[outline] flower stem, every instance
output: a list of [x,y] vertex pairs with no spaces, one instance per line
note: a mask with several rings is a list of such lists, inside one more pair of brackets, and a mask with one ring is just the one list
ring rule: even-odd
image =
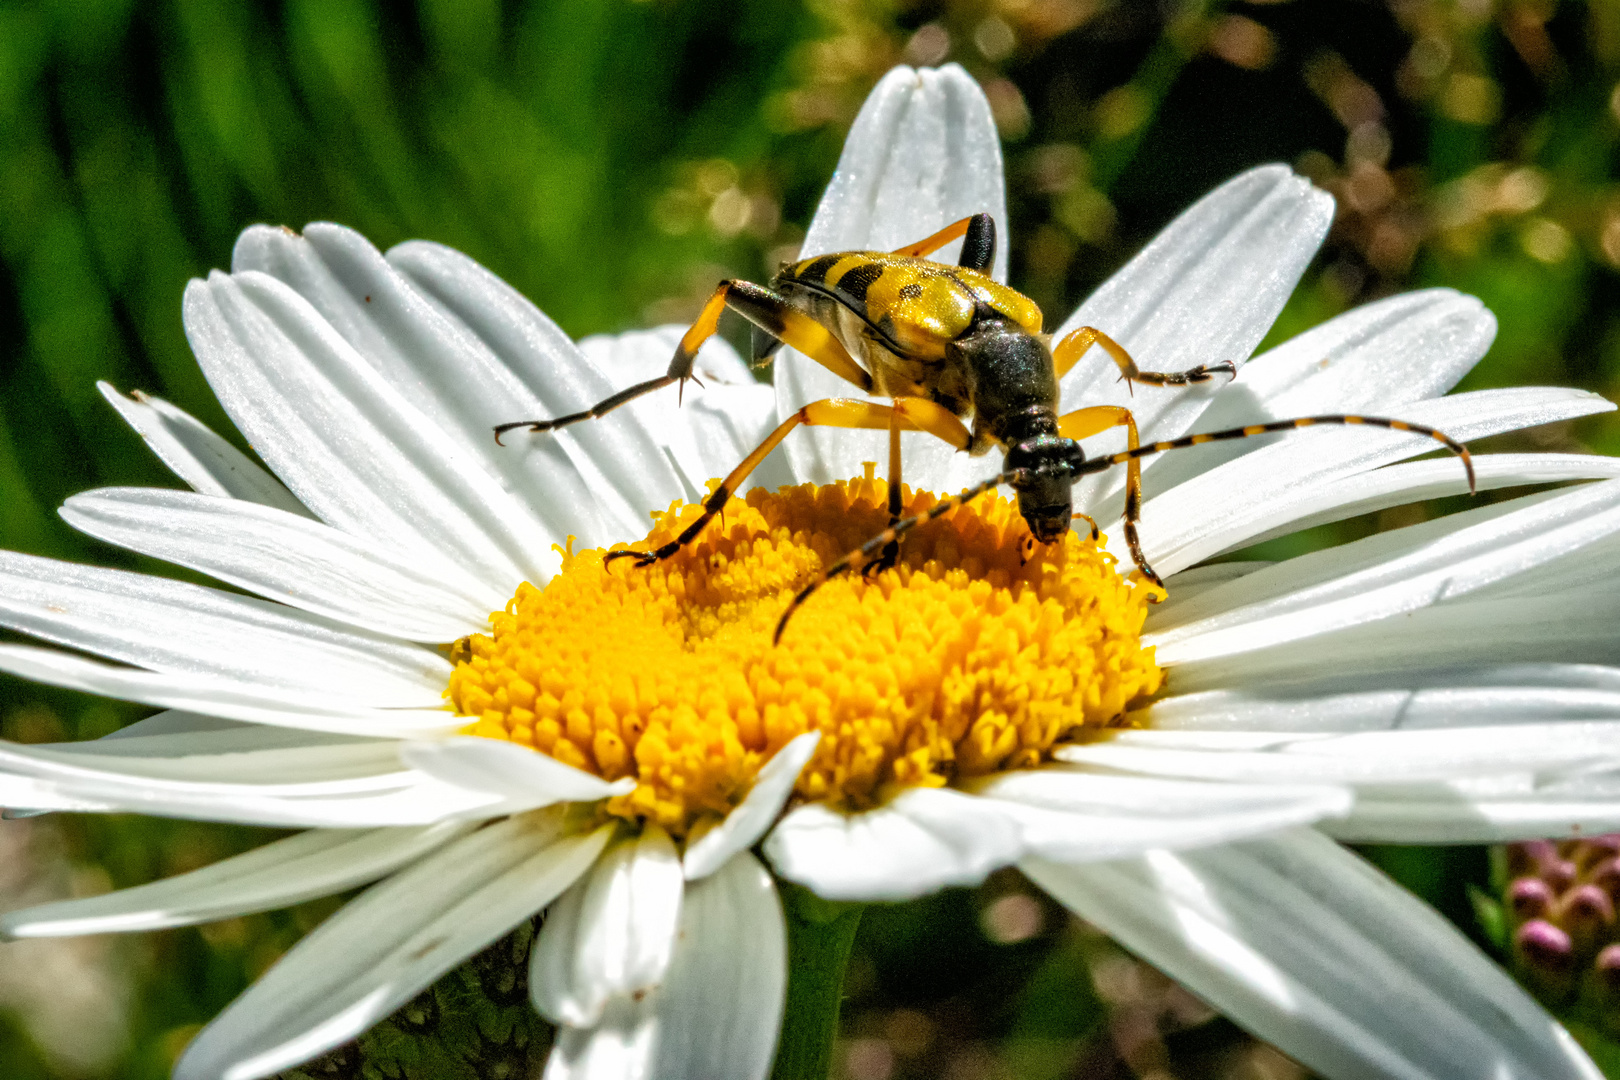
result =
[[781,881],[788,933],[788,981],[783,1023],[771,1080],[828,1080],[847,964],[863,909],[861,905],[828,901],[801,887]]

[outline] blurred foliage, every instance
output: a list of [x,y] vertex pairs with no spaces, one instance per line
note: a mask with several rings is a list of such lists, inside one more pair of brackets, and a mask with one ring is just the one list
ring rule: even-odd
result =
[[[0,1],[0,547],[145,569],[157,567],[72,534],[52,511],[70,493],[97,485],[173,483],[96,395],[96,379],[160,394],[229,432],[184,342],[178,301],[186,279],[228,264],[235,234],[250,222],[344,221],[384,246],[416,236],[464,249],[520,288],[575,336],[686,318],[721,275],[761,276],[796,248],[863,95],[891,64],[959,61],[982,81],[1005,139],[1014,281],[1058,320],[1175,214],[1216,183],[1253,163],[1287,161],[1340,198],[1331,238],[1273,331],[1275,341],[1358,303],[1413,286],[1444,284],[1480,294],[1501,320],[1499,340],[1465,387],[1542,381],[1620,392],[1620,185],[1614,180],[1620,124],[1620,5],[1610,0],[1327,0],[1219,4],[1194,0],[650,0],[417,0]],[[838,1071],[854,1080],[1172,1076],[1282,1079],[1302,1074],[1004,873],[982,888],[868,913],[852,962]],[[160,1078],[189,1036],[338,901],[201,927],[122,939],[12,944],[0,952],[0,1075],[21,1078]],[[128,818],[54,817],[0,826],[0,906],[126,885],[191,868],[262,840],[266,831]],[[1,680],[0,735],[24,741],[95,737],[131,721],[140,710]],[[1380,848],[1374,859],[1477,936],[1468,896],[1490,886],[1482,852]],[[1620,451],[1620,421],[1602,417],[1504,439],[1501,446]],[[1266,546],[1271,556],[1423,517],[1412,506]]]

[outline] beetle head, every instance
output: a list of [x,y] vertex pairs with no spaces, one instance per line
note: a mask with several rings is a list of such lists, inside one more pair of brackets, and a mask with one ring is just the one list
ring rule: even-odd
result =
[[1004,468],[1011,473],[1007,483],[1017,492],[1019,510],[1036,539],[1044,543],[1055,543],[1069,530],[1072,517],[1072,485],[1085,459],[1079,444],[1073,440],[1050,434],[1040,434],[1016,443],[1008,450]]

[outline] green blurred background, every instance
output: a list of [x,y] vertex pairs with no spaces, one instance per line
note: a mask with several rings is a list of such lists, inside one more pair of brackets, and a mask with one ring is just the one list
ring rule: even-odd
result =
[[[862,97],[891,64],[960,62],[981,81],[993,105],[1008,164],[1012,279],[1057,321],[1180,209],[1240,168],[1284,160],[1339,196],[1334,232],[1279,322],[1274,339],[1395,290],[1440,283],[1480,294],[1501,320],[1496,345],[1465,386],[1552,382],[1620,393],[1620,183],[1620,4],[1610,0],[1322,0],[1230,4],[1089,0],[852,0],[463,2],[3,0],[0,4],[0,547],[153,570],[151,565],[73,534],[52,511],[69,494],[94,485],[174,483],[95,393],[94,380],[156,392],[229,432],[188,351],[178,313],[184,281],[228,263],[234,237],[247,223],[339,220],[384,246],[422,236],[464,249],[520,288],[575,336],[689,318],[720,276],[761,277],[796,248]],[[1304,1074],[1004,874],[984,886],[869,914],[851,971],[839,1071],[852,1080],[1107,1077],[1295,1078]],[[0,1075],[7,1080],[162,1077],[190,1034],[336,904],[328,903],[161,935],[13,944],[0,949]],[[203,864],[263,838],[252,830],[119,818],[53,817],[0,825],[0,907],[143,881]],[[137,718],[140,710],[0,679],[0,735],[25,742],[96,736]],[[1483,941],[1467,892],[1489,879],[1483,850],[1380,849],[1368,853]],[[1620,421],[1603,417],[1497,440],[1497,447],[1620,450]],[[1271,556],[1423,517],[1410,506],[1272,545]]]

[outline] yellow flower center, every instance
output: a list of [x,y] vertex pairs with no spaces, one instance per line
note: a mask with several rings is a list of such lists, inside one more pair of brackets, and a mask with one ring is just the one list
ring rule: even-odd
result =
[[[907,786],[937,786],[999,770],[1032,766],[1077,730],[1117,724],[1131,700],[1156,691],[1162,676],[1139,635],[1155,587],[1120,576],[1113,557],[1076,533],[1051,546],[1036,545],[1010,501],[988,494],[907,534],[895,569],[865,578],[852,573],[830,580],[796,612],[776,647],[772,633],[795,592],[827,565],[887,527],[886,483],[868,478],[826,486],[807,485],[733,499],[696,542],[651,568],[618,559],[604,567],[602,551],[565,552],[562,570],[543,590],[525,582],[493,623],[493,634],[472,637],[446,693],[459,714],[478,718],[470,733],[520,743],[608,779],[635,777],[635,791],[609,802],[610,813],[656,822],[678,836],[706,817],[722,817],[746,795],[760,767],[791,739],[810,730],[823,733],[815,755],[798,780],[796,795],[864,808]],[[656,517],[647,548],[672,540],[702,509],[680,502]],[[923,512],[938,501],[933,494],[906,490],[906,515]]]

